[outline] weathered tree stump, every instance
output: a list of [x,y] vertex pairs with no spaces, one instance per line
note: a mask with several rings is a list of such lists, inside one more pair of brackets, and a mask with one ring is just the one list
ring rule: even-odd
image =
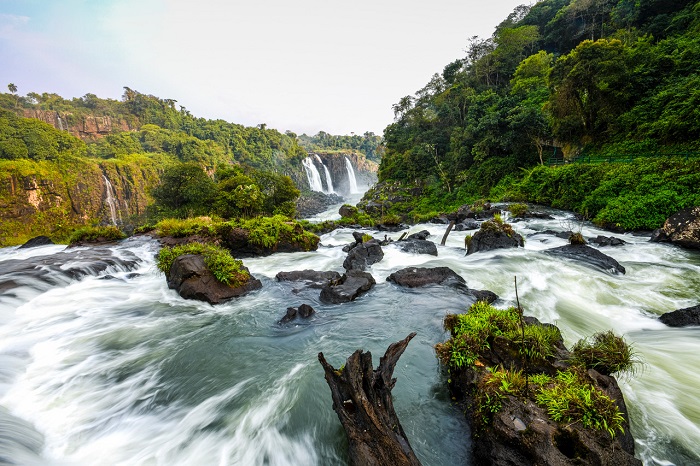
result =
[[345,366],[338,369],[333,368],[325,359],[322,352],[317,355],[324,370],[326,380],[331,390],[334,408],[348,437],[351,464],[366,466],[384,466],[421,465],[408,441],[394,409],[391,393],[396,381],[392,376],[396,364],[410,341],[416,335],[415,331],[401,341],[390,344],[377,369],[373,370],[371,353],[357,350],[347,360]]

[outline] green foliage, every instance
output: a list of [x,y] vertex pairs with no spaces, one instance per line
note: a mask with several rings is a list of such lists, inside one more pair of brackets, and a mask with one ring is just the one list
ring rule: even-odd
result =
[[209,213],[212,200],[215,194],[216,187],[213,181],[200,166],[194,163],[177,164],[167,167],[161,177],[160,184],[153,190],[152,194],[162,215],[181,217],[187,217]]
[[69,244],[73,245],[80,242],[109,241],[117,241],[126,238],[126,234],[117,227],[115,226],[98,226],[96,227],[84,227],[74,231],[69,238]]
[[161,236],[184,237],[195,235],[210,236],[215,233],[214,223],[210,217],[196,217],[183,219],[171,218],[160,220],[154,227],[157,234]]
[[552,420],[563,424],[580,423],[582,427],[591,429],[607,431],[612,438],[618,433],[624,433],[624,418],[614,401],[590,384],[586,382],[574,371],[564,371],[557,374],[552,383],[544,386],[539,390],[535,397],[537,404],[545,409]]
[[369,241],[373,239],[374,239],[371,235],[367,234],[363,234],[362,238],[362,242],[364,243]]
[[33,119],[17,117],[14,113],[0,109],[0,159],[11,160],[25,158],[37,161],[44,160],[55,160],[61,155],[83,155],[86,151],[84,142],[43,122]]
[[[329,134],[323,131],[321,131],[312,137],[305,134],[298,136],[298,140],[301,146],[305,149],[312,152],[350,152],[354,151],[359,152],[365,155],[367,159],[379,162],[383,154],[384,149],[381,143],[381,136],[376,135],[372,132],[366,132],[362,135],[345,135],[341,136]],[[286,133],[291,136],[296,136],[291,133]]]
[[528,207],[527,204],[519,203],[513,203],[508,206],[508,210],[514,218],[515,217],[521,217],[525,215],[528,211]]
[[571,363],[582,367],[586,369],[593,369],[605,375],[617,374],[634,371],[639,362],[633,349],[622,337],[616,335],[611,331],[597,333],[587,339],[580,340],[573,346],[572,350]]
[[277,215],[270,217],[259,217],[248,219],[237,219],[226,222],[216,226],[218,232],[233,228],[240,228],[248,231],[248,241],[252,244],[262,247],[269,248],[274,248],[283,240],[297,245],[301,247],[305,250],[311,250],[316,247],[319,241],[318,236],[305,230],[300,223],[281,215]]
[[244,269],[241,261],[233,258],[227,250],[212,244],[207,244],[195,242],[171,247],[165,247],[157,254],[157,266],[163,272],[168,273],[173,263],[177,257],[187,254],[203,255],[205,265],[218,281],[234,288],[242,285],[250,279],[250,274]]

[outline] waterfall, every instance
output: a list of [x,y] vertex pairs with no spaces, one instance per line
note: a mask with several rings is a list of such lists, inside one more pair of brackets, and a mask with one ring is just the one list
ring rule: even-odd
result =
[[63,131],[64,130],[61,118],[58,114],[56,116],[59,128],[59,130]]
[[305,169],[310,188],[313,191],[323,192],[323,188],[321,180],[320,175],[315,165],[310,157],[308,157],[304,159],[303,158],[302,163]]
[[325,172],[325,176],[327,184],[327,189],[326,193],[328,194],[335,193],[333,186],[332,179],[329,171],[327,167],[318,155],[314,155],[318,161],[323,167]]
[[106,192],[106,197],[105,201],[109,207],[110,213],[110,218],[113,225],[117,225],[117,218],[118,216],[121,223],[121,216],[119,211],[117,207],[117,202],[113,186],[111,184],[108,178],[103,174],[103,178],[105,182]]
[[349,159],[345,157],[346,166],[348,174],[348,178],[350,190],[350,193],[355,193],[359,192],[355,175],[354,170],[352,164]]

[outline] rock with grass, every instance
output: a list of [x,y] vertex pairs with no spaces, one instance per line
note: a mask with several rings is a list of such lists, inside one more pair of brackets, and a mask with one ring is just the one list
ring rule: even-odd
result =
[[372,275],[369,273],[354,269],[350,269],[338,280],[330,283],[322,288],[320,295],[320,300],[325,303],[338,304],[353,301],[363,294],[369,291],[376,283]]
[[615,274],[626,274],[626,269],[613,258],[590,246],[583,244],[570,244],[546,250],[545,253],[550,255],[572,259],[601,270]]
[[635,363],[633,354],[622,338],[608,332],[580,342],[569,352],[563,344],[559,330],[553,325],[541,323],[533,317],[524,317],[517,308],[498,309],[479,301],[466,314],[450,315],[445,318],[445,327],[452,337],[446,342],[436,345],[436,352],[443,365],[449,369],[448,383],[452,397],[464,407],[474,435],[479,438],[472,443],[475,464],[484,465],[642,465],[634,456],[634,440],[631,435],[625,402],[616,380],[604,372],[631,370]]
[[660,321],[668,326],[675,327],[700,326],[700,304],[692,307],[680,309],[664,314],[658,318]]
[[680,211],[668,218],[661,229],[655,231],[652,235],[651,241],[658,242],[668,242],[685,248],[696,249],[700,249],[700,206],[687,208]]
[[472,236],[467,238],[465,242],[467,247],[467,255],[479,252],[500,249],[523,247],[524,245],[523,237],[512,229],[511,225],[502,221],[500,216],[497,215],[493,220],[488,220],[483,222],[479,230]]

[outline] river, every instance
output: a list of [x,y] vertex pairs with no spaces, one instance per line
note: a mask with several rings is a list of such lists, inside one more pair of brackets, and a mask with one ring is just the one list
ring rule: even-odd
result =
[[[647,237],[624,234],[625,246],[600,248],[627,268],[627,275],[613,275],[541,252],[566,242],[554,236],[534,234],[545,229],[561,230],[573,218],[566,212],[553,211],[556,220],[526,220],[513,225],[526,239],[525,248],[464,256],[464,232],[453,232],[437,257],[404,253],[387,245],[384,260],[370,267],[377,287],[354,302],[338,305],[320,304],[317,289],[295,290],[295,284],[275,281],[276,272],[307,269],[342,271],[342,246],[352,241],[351,230],[338,230],[323,236],[318,251],[243,260],[264,287],[243,298],[216,306],[184,300],[167,288],[164,277],[153,264],[158,243],[148,239],[131,239],[111,248],[121,258],[138,257],[134,267],[115,266],[75,280],[50,269],[50,264],[65,254],[63,246],[0,249],[0,279],[15,259],[27,261],[43,256],[45,265],[14,279],[19,286],[0,295],[0,464],[35,465],[346,465],[346,437],[331,406],[331,398],[316,354],[321,351],[336,368],[356,349],[371,350],[376,364],[388,345],[414,331],[418,332],[396,367],[395,408],[415,452],[424,465],[470,464],[468,427],[460,410],[451,404],[432,346],[448,338],[441,325],[444,314],[464,311],[471,301],[457,291],[440,287],[405,290],[385,281],[389,273],[408,266],[448,266],[465,278],[470,288],[492,290],[502,297],[499,306],[514,304],[513,276],[518,276],[520,300],[527,314],[559,326],[568,345],[595,332],[610,329],[624,335],[645,363],[635,376],[619,380],[630,410],[632,432],[637,440],[637,455],[647,465],[700,465],[700,328],[670,329],[655,319],[664,312],[697,304],[700,293],[700,254],[667,245],[649,243]],[[318,312],[307,321],[285,326],[277,324],[288,306],[310,303]],[[445,226],[417,225],[409,231],[429,230],[438,244]],[[584,223],[583,235],[608,234]],[[63,265],[88,269],[90,262]]]

